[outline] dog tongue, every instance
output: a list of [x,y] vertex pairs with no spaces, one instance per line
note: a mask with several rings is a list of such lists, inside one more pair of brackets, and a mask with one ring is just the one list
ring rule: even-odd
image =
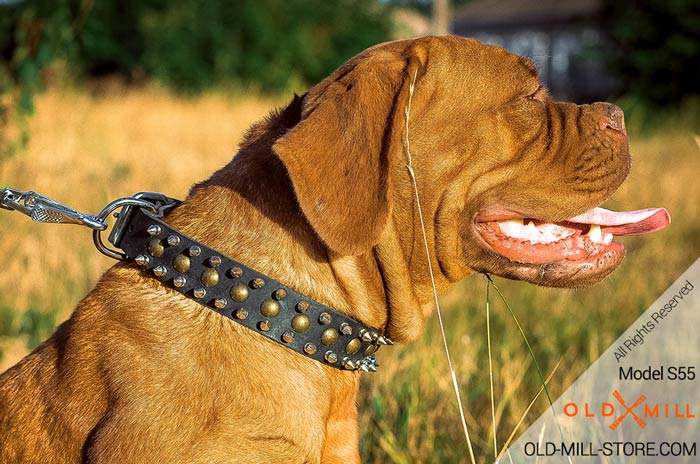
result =
[[648,208],[634,211],[624,212],[617,212],[598,207],[596,207],[582,214],[569,219],[566,221],[574,223],[595,224],[600,225],[603,230],[608,233],[619,236],[624,235],[639,235],[654,232],[662,229],[670,224],[670,216],[667,210],[663,208]]

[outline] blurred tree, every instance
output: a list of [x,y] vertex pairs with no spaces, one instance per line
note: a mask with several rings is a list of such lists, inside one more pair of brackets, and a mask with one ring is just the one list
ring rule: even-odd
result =
[[[409,8],[413,9],[427,16],[431,14],[433,10],[435,2],[434,0],[385,0],[385,3],[397,6]],[[463,5],[472,1],[473,0],[445,0],[448,4],[449,8],[453,10]]]
[[675,106],[686,96],[700,94],[700,0],[604,0],[602,21],[612,43],[603,51],[608,65],[619,77],[625,91],[655,106]]
[[174,4],[164,1],[164,6],[152,8],[141,17],[141,28],[147,47],[144,52],[142,64],[146,72],[179,89],[199,89],[217,82],[229,80],[260,84],[264,90],[277,90],[295,84],[308,84],[318,81],[351,56],[369,46],[388,39],[391,31],[391,23],[384,6],[373,0],[339,0],[332,2],[321,0],[242,0],[237,2],[186,0]]
[[13,154],[20,150],[26,145],[28,138],[26,123],[27,116],[33,112],[33,94],[43,88],[41,73],[45,66],[57,57],[67,51],[66,45],[70,43],[72,38],[71,13],[66,3],[38,2],[28,9],[22,1],[6,0],[0,3],[0,159]]
[[63,60],[67,70],[77,78],[117,73],[129,79],[140,76],[154,78],[179,91],[200,91],[209,86],[229,83],[256,86],[265,91],[277,91],[294,86],[304,86],[318,81],[355,53],[390,37],[392,25],[388,4],[376,0],[241,0],[234,2],[226,0],[184,0],[175,2],[161,0],[0,0],[0,155],[11,153],[26,142],[26,130],[7,130],[20,127],[32,110],[32,95],[43,87],[42,71],[50,63]]

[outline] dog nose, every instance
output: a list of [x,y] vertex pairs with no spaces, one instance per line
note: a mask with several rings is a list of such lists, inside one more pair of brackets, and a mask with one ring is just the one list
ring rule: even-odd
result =
[[622,133],[626,135],[626,129],[624,119],[624,114],[621,108],[615,105],[611,104],[607,104],[607,116],[606,127]]

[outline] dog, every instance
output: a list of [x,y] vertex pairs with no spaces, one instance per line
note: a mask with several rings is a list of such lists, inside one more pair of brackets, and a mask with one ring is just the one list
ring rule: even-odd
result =
[[[577,287],[598,282],[619,265],[625,250],[612,236],[655,231],[669,223],[667,212],[657,208],[617,214],[597,207],[619,187],[629,172],[630,158],[622,110],[608,103],[581,105],[552,101],[530,61],[471,39],[446,36],[383,43],[360,53],[302,96],[252,127],[229,164],[193,188],[186,200],[163,219],[177,230],[400,343],[418,339],[432,310],[433,292],[414,189],[418,190],[437,292],[473,273],[488,273],[548,286]],[[280,463],[359,463],[356,398],[360,371],[337,369],[291,350],[173,290],[133,262],[121,262],[109,269],[56,333],[0,378],[0,463]],[[408,170],[408,155],[417,182],[414,187]]]

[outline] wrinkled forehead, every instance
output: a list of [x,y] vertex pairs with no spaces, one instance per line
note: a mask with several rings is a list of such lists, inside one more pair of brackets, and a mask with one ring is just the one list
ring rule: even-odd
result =
[[516,87],[519,82],[527,86],[538,81],[538,73],[536,68],[530,60],[511,53],[499,47],[485,44],[473,39],[455,38],[442,42],[437,42],[431,51],[431,56],[434,66],[428,70],[445,74],[450,74],[454,77],[460,77],[478,82],[491,83],[499,83]]

